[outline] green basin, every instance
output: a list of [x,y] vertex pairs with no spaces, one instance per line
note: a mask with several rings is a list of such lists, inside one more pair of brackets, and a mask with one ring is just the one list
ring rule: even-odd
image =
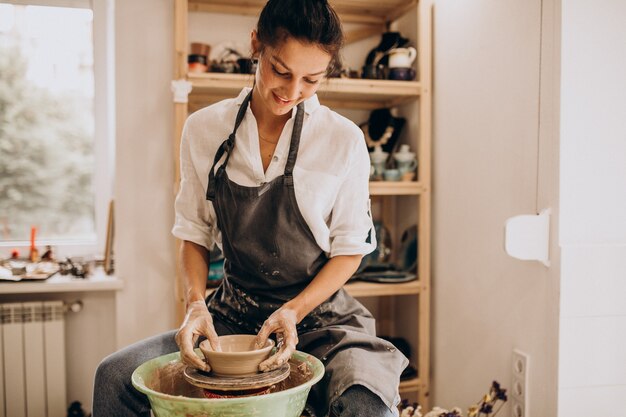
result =
[[132,382],[135,388],[146,395],[149,399],[155,417],[300,417],[303,410],[311,387],[321,379],[324,373],[324,366],[317,358],[305,353],[296,351],[291,358],[306,363],[314,375],[308,381],[288,389],[263,395],[239,398],[213,399],[199,398],[198,392],[187,396],[182,390],[180,396],[162,392],[154,388],[155,375],[160,375],[172,369],[182,370],[179,351],[149,360],[138,367],[132,374]]

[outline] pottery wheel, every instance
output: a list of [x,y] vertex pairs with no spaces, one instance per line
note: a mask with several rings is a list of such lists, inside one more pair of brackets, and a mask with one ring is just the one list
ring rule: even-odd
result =
[[236,376],[227,376],[217,375],[210,372],[208,373],[189,366],[184,369],[184,377],[189,383],[195,386],[210,390],[225,391],[237,391],[250,390],[270,386],[282,381],[290,375],[290,367],[289,363],[285,363],[280,367],[272,371],[266,372],[261,372],[252,375]]

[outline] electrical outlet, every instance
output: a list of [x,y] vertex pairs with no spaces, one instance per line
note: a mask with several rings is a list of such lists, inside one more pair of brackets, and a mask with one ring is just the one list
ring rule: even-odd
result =
[[509,390],[509,400],[511,404],[511,417],[529,417],[528,410],[528,392],[529,370],[529,355],[514,348],[512,358],[512,372],[511,387]]
[[524,417],[525,415],[525,411],[523,406],[522,403],[516,400],[513,400],[511,409],[512,413],[511,412],[512,417]]

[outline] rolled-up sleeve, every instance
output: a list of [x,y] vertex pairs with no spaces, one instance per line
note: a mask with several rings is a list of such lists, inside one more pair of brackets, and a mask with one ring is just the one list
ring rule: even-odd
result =
[[369,192],[369,185],[370,163],[366,145],[359,130],[361,140],[357,141],[352,150],[349,166],[341,184],[334,204],[330,223],[331,257],[341,255],[364,255],[373,251],[376,246],[376,238],[371,215]]
[[175,223],[172,230],[173,235],[179,239],[193,242],[203,246],[210,250],[215,243],[215,214],[210,202],[205,199],[205,190],[199,175],[202,170],[195,166],[192,156],[193,140],[190,133],[190,119],[188,119],[183,129],[180,151],[180,164],[181,174],[180,187],[175,202]]

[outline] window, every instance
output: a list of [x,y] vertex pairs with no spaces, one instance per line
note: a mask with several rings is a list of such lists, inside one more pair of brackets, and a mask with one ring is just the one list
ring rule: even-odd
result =
[[111,197],[113,150],[113,105],[112,0],[15,0],[0,2],[0,246],[26,246],[30,236],[31,225],[37,227],[37,245],[53,244],[60,253],[92,252],[101,254],[104,244],[108,202]]

